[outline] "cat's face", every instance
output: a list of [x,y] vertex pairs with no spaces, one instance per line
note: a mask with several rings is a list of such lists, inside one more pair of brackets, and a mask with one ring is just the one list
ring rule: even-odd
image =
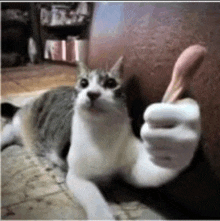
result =
[[86,116],[95,118],[99,119],[108,116],[123,115],[126,109],[125,98],[122,88],[120,76],[122,61],[122,57],[118,61],[109,72],[101,70],[89,70],[83,63],[81,66],[80,72],[77,83],[76,88],[78,92],[78,95],[75,101],[75,108],[81,111],[82,114],[86,114]]

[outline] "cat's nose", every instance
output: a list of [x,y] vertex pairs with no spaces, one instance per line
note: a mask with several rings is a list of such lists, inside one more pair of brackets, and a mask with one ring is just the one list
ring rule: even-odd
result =
[[91,91],[87,92],[87,94],[88,98],[89,97],[91,101],[93,101],[100,97],[101,93],[99,92],[94,91]]

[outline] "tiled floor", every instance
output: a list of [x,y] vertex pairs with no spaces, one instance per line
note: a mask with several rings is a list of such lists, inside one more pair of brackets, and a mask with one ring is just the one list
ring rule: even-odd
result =
[[[1,213],[3,220],[13,220],[17,219],[24,220],[63,220],[86,219],[85,212],[67,188],[65,182],[65,174],[58,168],[53,168],[51,164],[43,159],[38,158],[26,149],[17,145],[13,145],[2,151],[1,173],[1,179],[2,183],[1,188],[2,193],[1,204],[2,208]],[[65,66],[59,65],[44,64],[40,65],[18,68],[2,69],[2,101],[10,101],[19,105],[28,97],[37,96],[45,90],[60,85],[70,85],[74,84],[76,71],[74,67]],[[112,209],[117,219],[121,220],[131,219],[135,220],[146,219],[154,220],[163,219],[163,217],[139,202],[138,200],[132,200],[125,202],[122,201],[118,203],[110,203]],[[119,199],[123,195],[116,185],[115,190],[115,198]]]

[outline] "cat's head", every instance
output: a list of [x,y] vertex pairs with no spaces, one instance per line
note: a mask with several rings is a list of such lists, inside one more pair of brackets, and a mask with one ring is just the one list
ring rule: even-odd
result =
[[76,90],[78,91],[78,95],[75,101],[75,109],[78,109],[83,114],[89,117],[97,118],[98,119],[109,116],[112,117],[116,116],[121,116],[125,115],[126,110],[125,95],[122,88],[122,81],[121,77],[123,66],[123,57],[120,57],[113,67],[109,71],[99,70],[100,69],[93,70],[89,69],[84,63],[78,63],[78,79],[76,85]]

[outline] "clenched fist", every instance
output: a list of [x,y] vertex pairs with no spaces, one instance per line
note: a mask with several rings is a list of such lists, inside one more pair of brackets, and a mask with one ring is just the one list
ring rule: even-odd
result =
[[189,98],[187,98],[174,103],[156,103],[149,106],[146,110],[144,114],[144,120],[145,122],[141,129],[141,136],[143,141],[146,145],[147,150],[151,157],[152,162],[161,167],[179,170],[183,169],[189,165],[192,159],[197,148],[200,137],[201,132],[200,115],[200,111],[198,103],[194,100]]

